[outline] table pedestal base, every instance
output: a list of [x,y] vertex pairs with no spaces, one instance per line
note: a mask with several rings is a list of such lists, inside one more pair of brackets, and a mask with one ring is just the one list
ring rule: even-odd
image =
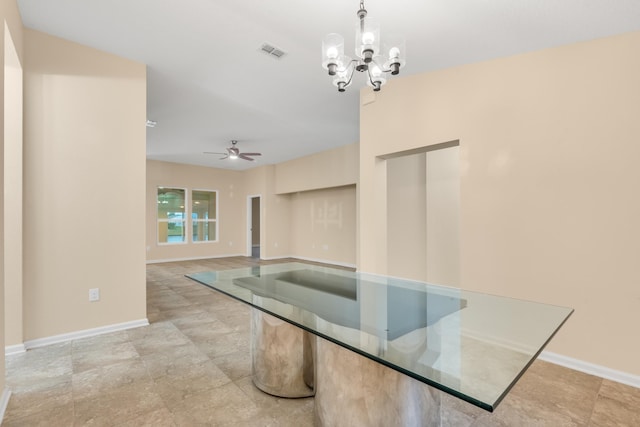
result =
[[338,426],[382,426],[386,427],[397,426],[440,426],[440,395],[438,391],[421,382],[349,350],[318,337],[316,342],[315,411],[315,425],[327,427]]
[[315,336],[299,328],[261,311],[256,309],[252,309],[252,336],[251,346],[253,382],[260,390],[272,395],[291,398],[298,397],[314,396],[313,360]]

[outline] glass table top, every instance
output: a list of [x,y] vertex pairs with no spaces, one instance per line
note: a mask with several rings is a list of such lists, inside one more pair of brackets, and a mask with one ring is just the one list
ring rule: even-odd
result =
[[283,263],[255,267],[188,274],[189,278],[414,378],[489,411],[493,410],[571,314],[573,309],[404,280],[300,263]]

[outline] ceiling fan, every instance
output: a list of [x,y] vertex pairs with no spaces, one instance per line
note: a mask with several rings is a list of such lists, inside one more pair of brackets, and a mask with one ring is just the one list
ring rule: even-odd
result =
[[250,161],[256,160],[251,157],[254,156],[261,156],[261,153],[242,153],[236,146],[238,140],[231,140],[232,147],[226,147],[227,153],[210,152],[204,152],[204,154],[214,154],[221,155],[225,156],[219,159],[224,160],[228,158],[231,159],[236,159],[238,158]]

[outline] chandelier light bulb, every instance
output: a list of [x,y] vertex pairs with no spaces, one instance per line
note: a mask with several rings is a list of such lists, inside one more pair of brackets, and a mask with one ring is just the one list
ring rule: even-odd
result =
[[368,73],[369,80],[367,81],[368,85],[372,87],[374,91],[379,91],[382,85],[386,84],[385,71],[380,65],[382,58],[378,56],[374,58],[371,65],[369,66]]
[[338,49],[334,46],[332,46],[327,49],[326,54],[327,58],[331,59],[335,59],[338,58]]
[[383,51],[388,52],[388,60],[383,64],[384,68],[390,70],[391,74],[395,75],[399,74],[401,68],[405,67],[406,61],[405,57],[406,55],[406,47],[404,38],[397,35],[392,35],[386,39]]
[[322,66],[327,70],[329,75],[334,76],[338,65],[338,58],[344,55],[344,40],[342,36],[335,33],[327,35],[323,40],[322,49]]
[[374,43],[375,38],[374,34],[370,32],[364,32],[362,36],[362,43],[366,45],[370,45]]

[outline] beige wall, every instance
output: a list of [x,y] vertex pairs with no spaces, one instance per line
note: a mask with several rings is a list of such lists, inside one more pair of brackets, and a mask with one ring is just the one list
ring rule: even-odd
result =
[[[260,229],[261,257],[266,259],[290,256],[289,235],[289,197],[276,195],[275,188],[274,166],[267,165],[240,172],[228,170],[147,160],[147,262],[156,262],[166,260],[189,259],[238,255],[250,255],[248,236],[247,209],[250,196],[261,196],[260,218],[261,224]],[[156,190],[158,186],[192,189],[202,189],[217,190],[219,199],[219,242],[157,245],[156,228]]]
[[[426,185],[426,153],[419,153],[387,160],[387,224],[388,246],[387,250],[388,264],[387,274],[396,277],[401,277],[423,281],[427,279],[427,233],[426,198],[427,194]],[[412,246],[410,251],[405,250],[408,246]]]
[[451,286],[460,286],[459,225],[460,195],[459,160],[459,146],[454,146],[430,151],[425,154],[426,160],[426,243],[426,281],[430,283]]
[[266,165],[242,172],[245,188],[244,217],[246,222],[246,207],[248,202],[247,197],[261,195],[260,218],[261,223],[260,228],[261,258],[266,259],[280,258],[290,256],[290,249],[289,240],[290,236],[289,223],[290,210],[289,197],[275,194],[275,165]]
[[388,267],[387,275],[447,286],[459,286],[459,146],[446,144],[431,146],[432,150],[396,156],[387,159],[386,165],[387,185],[387,229],[388,245],[387,249]]
[[[7,127],[5,110],[6,106],[6,100],[5,73],[6,51],[8,42],[5,39],[8,35],[5,29],[6,23],[0,31],[2,39],[0,45],[3,62],[0,73],[1,81],[0,87],[2,103],[0,103],[0,135],[2,135],[2,142],[0,145],[0,167],[3,171],[0,174],[0,188],[4,190],[5,182],[4,173],[5,167],[4,163],[6,139],[5,134],[5,128]],[[0,283],[0,318],[2,322],[2,328],[0,328],[0,340],[3,349],[6,341],[5,326],[5,261],[4,256],[5,250],[4,246],[5,238],[5,202],[4,197],[0,197],[0,243]],[[3,401],[7,397],[5,387],[5,357],[4,350],[0,356],[0,397]],[[0,9],[3,19],[6,12]]]
[[[245,254],[246,235],[245,194],[241,172],[157,161],[147,160],[146,198],[146,229],[147,261],[154,261],[201,258]],[[217,191],[218,203],[218,242],[191,243],[191,222],[187,223],[187,244],[158,244],[157,233],[157,190],[159,186],[187,189],[187,208],[190,203],[190,191],[195,189]]]
[[[247,209],[250,196],[260,196],[260,229],[261,259],[273,259],[292,256],[351,265],[355,265],[356,249],[356,228],[355,224],[357,200],[355,186],[358,168],[357,143],[274,165],[264,165],[241,172],[147,160],[147,262],[155,262],[166,260],[187,259],[250,254],[247,215]],[[219,227],[220,241],[216,243],[200,244],[158,245],[156,235],[156,190],[158,186],[218,190],[220,199],[219,208]],[[339,228],[333,225],[325,229],[314,225],[313,221],[320,221],[318,212],[313,213],[309,210],[313,204],[320,210],[327,206],[328,211],[323,214],[334,215],[334,208],[340,206],[342,216]]]
[[358,153],[359,144],[355,143],[314,154],[275,165],[274,190],[280,211],[278,215],[284,219],[279,222],[279,227],[289,227],[290,256],[354,266],[356,261],[357,229],[356,225],[357,211]]
[[5,345],[18,345],[23,343],[23,321],[22,274],[23,268],[22,249],[23,211],[22,207],[23,187],[23,137],[22,133],[23,121],[23,74],[21,62],[8,26],[5,25],[4,78],[5,89],[4,96],[4,213],[4,247],[5,331]]
[[361,106],[359,249],[359,268],[366,272],[387,273],[385,211],[375,207],[386,202],[386,192],[378,190],[385,181],[384,161],[376,156],[453,140],[460,139],[460,286],[468,289],[573,307],[577,311],[550,344],[547,350],[635,375],[640,374],[640,344],[635,340],[640,314],[637,308],[640,297],[638,258],[640,251],[640,198],[636,197],[640,180],[638,136],[640,132],[640,78],[640,32],[392,80],[371,104]]
[[358,144],[355,143],[285,162],[275,165],[276,194],[281,194],[325,188],[338,187],[358,183]]
[[[24,30],[24,102],[25,106],[24,161],[24,274],[25,340],[28,340],[146,318],[146,311],[144,214],[146,87],[146,69],[143,65],[38,32]],[[89,288],[100,288],[101,301],[88,302]]]
[[267,196],[263,201],[262,205],[262,225],[261,229],[263,238],[261,241],[262,258],[269,259],[291,256],[296,256],[291,251],[291,214],[290,199],[289,195],[283,195],[277,194],[276,187],[277,183],[276,172],[276,167],[270,166],[265,169],[265,189]]
[[[21,62],[23,58],[23,32],[21,20],[15,0],[2,0],[0,4],[0,22],[3,26],[0,30],[0,56],[4,65],[0,69],[0,138],[2,138],[0,146],[0,187],[5,193],[5,150],[9,139],[16,143],[16,133],[20,131],[15,128],[16,114],[20,117],[20,112],[11,111],[7,109],[15,107],[15,103],[21,103],[22,99],[15,99],[15,89],[5,88],[5,66],[7,59],[14,63],[15,57],[11,59],[14,50]],[[11,326],[4,324],[9,319],[5,319],[5,292],[8,296],[6,302],[11,301],[14,289],[10,286],[5,290],[5,274],[4,243],[8,237],[5,231],[5,197],[0,197],[0,242],[4,242],[0,246],[0,348],[4,348],[6,342],[5,331],[5,325],[11,330]],[[0,354],[0,395],[5,391],[5,363],[4,350]],[[10,44],[14,45],[9,48],[10,52],[5,52]],[[16,202],[15,198],[10,198],[11,202]],[[10,33],[11,40],[6,40]],[[8,146],[15,148],[13,143]],[[11,170],[8,175],[13,176]],[[8,276],[12,277],[11,271]]]
[[339,187],[295,193],[290,195],[291,207],[291,242],[292,254],[300,258],[347,265],[355,265],[356,257],[355,247],[356,241],[356,185]]

